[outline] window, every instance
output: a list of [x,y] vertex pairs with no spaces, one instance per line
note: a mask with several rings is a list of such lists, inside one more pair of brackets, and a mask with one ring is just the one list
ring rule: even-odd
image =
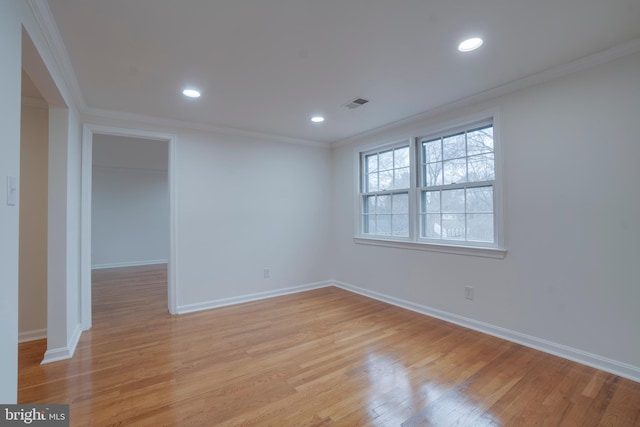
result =
[[420,194],[420,237],[432,240],[495,243],[494,224],[494,202],[493,191],[495,175],[493,126],[489,125],[453,134],[448,134],[441,137],[419,140],[420,148],[421,177],[419,190]]
[[[505,256],[501,246],[500,205],[496,166],[496,152],[493,120],[489,120],[400,143],[390,145],[381,149],[359,152],[360,175],[359,192],[359,232],[356,238],[359,243],[402,242],[418,248],[494,256]],[[466,252],[454,248],[467,248]]]
[[365,153],[362,157],[362,215],[363,233],[371,235],[405,237],[409,237],[409,200],[410,178],[410,148],[408,143],[404,143],[397,146],[380,151]]

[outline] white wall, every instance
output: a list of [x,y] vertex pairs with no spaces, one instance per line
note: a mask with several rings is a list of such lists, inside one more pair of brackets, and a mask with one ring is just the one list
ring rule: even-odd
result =
[[80,125],[76,112],[72,109],[61,107],[49,107],[48,215],[48,248],[47,275],[48,279],[47,294],[47,349],[43,362],[47,363],[68,358],[72,356],[81,334],[79,265],[80,245]]
[[23,104],[21,113],[20,200],[19,291],[19,326],[20,340],[32,340],[46,337],[47,316],[47,242],[48,134],[48,109],[46,104],[41,106]]
[[157,141],[96,134],[93,138],[92,243],[92,267],[98,268],[159,263],[167,261],[169,246],[168,153],[168,143],[164,141]]
[[47,348],[44,363],[70,357],[73,353],[81,334],[80,311],[79,261],[80,247],[80,206],[81,128],[76,106],[82,103],[81,97],[74,96],[69,88],[74,86],[72,76],[62,70],[62,63],[55,57],[61,51],[55,36],[44,32],[42,25],[50,25],[51,19],[46,3],[20,1],[23,30],[22,66],[49,105],[48,221],[47,300]]
[[[138,122],[86,115],[85,120],[97,126],[136,129],[175,135],[174,172],[176,183],[176,264],[177,310],[182,311],[207,308],[228,298],[236,299],[263,293],[278,292],[286,288],[315,284],[329,279],[331,201],[330,192],[331,160],[328,148],[279,142],[275,137],[262,138],[241,133],[232,135],[211,131],[187,130],[168,125],[150,125]],[[271,278],[263,278],[263,268],[271,269]]]
[[[67,169],[66,180],[67,201],[66,224],[67,233],[66,238],[66,265],[67,279],[66,283],[60,283],[60,292],[64,292],[66,299],[66,316],[65,320],[66,332],[66,344],[62,349],[63,353],[68,352],[71,357],[82,333],[81,322],[80,291],[80,230],[81,186],[81,148],[82,136],[80,119],[75,108],[69,108],[67,126],[68,131],[67,140]],[[52,306],[50,301],[48,305],[50,311]],[[48,334],[49,340],[52,335]],[[58,352],[54,350],[54,355]]]
[[[178,133],[178,145],[176,150],[178,219],[178,307],[238,296],[271,291],[288,287],[309,284],[328,279],[330,211],[330,153],[327,149],[196,132]],[[263,268],[271,269],[271,278],[263,278]]]
[[2,129],[2,140],[0,144],[0,282],[2,297],[0,301],[0,356],[0,403],[9,404],[17,402],[17,351],[18,329],[18,272],[19,210],[18,206],[8,206],[6,202],[7,198],[6,176],[20,177],[20,151],[21,61],[21,15],[18,0],[5,0],[0,3],[0,76],[0,129]]
[[[640,378],[640,311],[637,306],[640,299],[640,192],[637,187],[640,182],[640,142],[637,126],[640,108],[640,54],[628,57],[488,101],[356,140],[333,150],[334,243],[333,276],[339,281],[533,337],[613,360],[622,371]],[[429,127],[487,109],[499,109],[499,127],[504,155],[507,255],[504,260],[361,245],[354,244],[354,146],[368,142],[393,141],[400,137],[415,136]],[[475,287],[475,301],[464,300],[463,289],[467,284]]]

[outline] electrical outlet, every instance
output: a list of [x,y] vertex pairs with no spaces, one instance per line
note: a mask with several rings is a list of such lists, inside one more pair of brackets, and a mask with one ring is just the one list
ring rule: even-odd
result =
[[270,278],[270,269],[266,268],[264,268],[263,273],[263,277],[266,278]]
[[464,295],[465,299],[472,300],[474,299],[474,290],[472,286],[465,286],[464,291]]

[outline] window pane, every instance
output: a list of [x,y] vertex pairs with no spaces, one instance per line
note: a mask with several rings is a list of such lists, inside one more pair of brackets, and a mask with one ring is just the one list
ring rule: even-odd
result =
[[378,174],[375,172],[368,175],[367,174],[366,187],[365,191],[368,192],[373,192],[378,191],[379,186],[378,183]]
[[376,200],[376,213],[379,214],[390,214],[391,212],[391,196],[389,195],[381,195],[383,196],[378,196]]
[[396,194],[392,196],[392,200],[393,204],[392,211],[395,214],[408,214],[409,208],[409,200],[408,193],[403,193],[401,194]]
[[465,189],[457,189],[455,190],[442,190],[442,213],[465,213]]
[[375,202],[376,196],[366,196],[364,206],[366,215],[367,214],[371,214],[375,213]]
[[442,160],[441,141],[440,139],[429,141],[423,143],[423,148],[424,162],[429,163],[438,162]]
[[467,214],[467,240],[481,242],[494,242],[493,214]]
[[379,154],[379,170],[392,170],[393,168],[393,150],[388,150],[390,151],[386,151]]
[[495,179],[494,154],[490,153],[491,154],[485,154],[469,157],[469,182],[480,181],[487,181]]
[[392,235],[397,236],[405,237],[409,235],[409,218],[407,213],[403,215],[393,215],[392,219],[393,225],[392,230]]
[[443,157],[444,160],[448,159],[461,158],[466,157],[466,148],[465,133],[459,134],[446,137],[442,139]]
[[426,213],[440,213],[441,209],[440,204],[440,191],[427,191],[423,193],[423,211]]
[[378,158],[377,154],[373,154],[371,155],[367,155],[365,158],[366,169],[366,173],[376,172],[378,169]]
[[477,188],[468,188],[466,191],[466,211],[473,213],[493,213],[493,187],[479,187]]
[[437,238],[437,239],[441,238],[441,223],[440,225],[441,218],[439,214],[426,214],[424,222],[423,237],[430,238]]
[[396,149],[394,153],[394,167],[399,168],[410,167],[410,157],[409,146],[397,149]]
[[410,171],[409,166],[405,168],[401,168],[394,171],[395,180],[394,181],[394,189],[400,189],[409,187],[410,177]]
[[387,235],[391,235],[391,215],[376,215],[376,234]]
[[472,131],[467,133],[467,148],[469,156],[479,154],[492,152],[494,151],[493,134],[493,127],[492,126]]
[[431,163],[426,166],[426,173],[424,177],[426,186],[431,186],[442,185],[442,163]]
[[465,240],[465,214],[442,214],[442,238],[452,240]]
[[466,159],[456,159],[456,160],[443,161],[444,177],[444,185],[449,184],[466,182]]
[[375,215],[363,215],[363,232],[367,234],[371,234],[375,233]]
[[380,171],[379,174],[379,190],[382,191],[391,190],[393,187],[393,170],[390,170],[386,171]]

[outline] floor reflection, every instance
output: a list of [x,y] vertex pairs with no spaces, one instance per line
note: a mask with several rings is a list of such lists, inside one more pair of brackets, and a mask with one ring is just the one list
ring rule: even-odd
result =
[[[374,350],[368,354],[365,368],[369,381],[368,400],[368,411],[371,416],[371,425],[378,427],[399,426],[468,426],[472,425],[489,426],[497,426],[502,424],[487,412],[488,408],[466,395],[464,391],[464,384],[452,388],[429,377],[429,365],[407,366],[393,354]],[[425,378],[417,382],[416,378]]]

